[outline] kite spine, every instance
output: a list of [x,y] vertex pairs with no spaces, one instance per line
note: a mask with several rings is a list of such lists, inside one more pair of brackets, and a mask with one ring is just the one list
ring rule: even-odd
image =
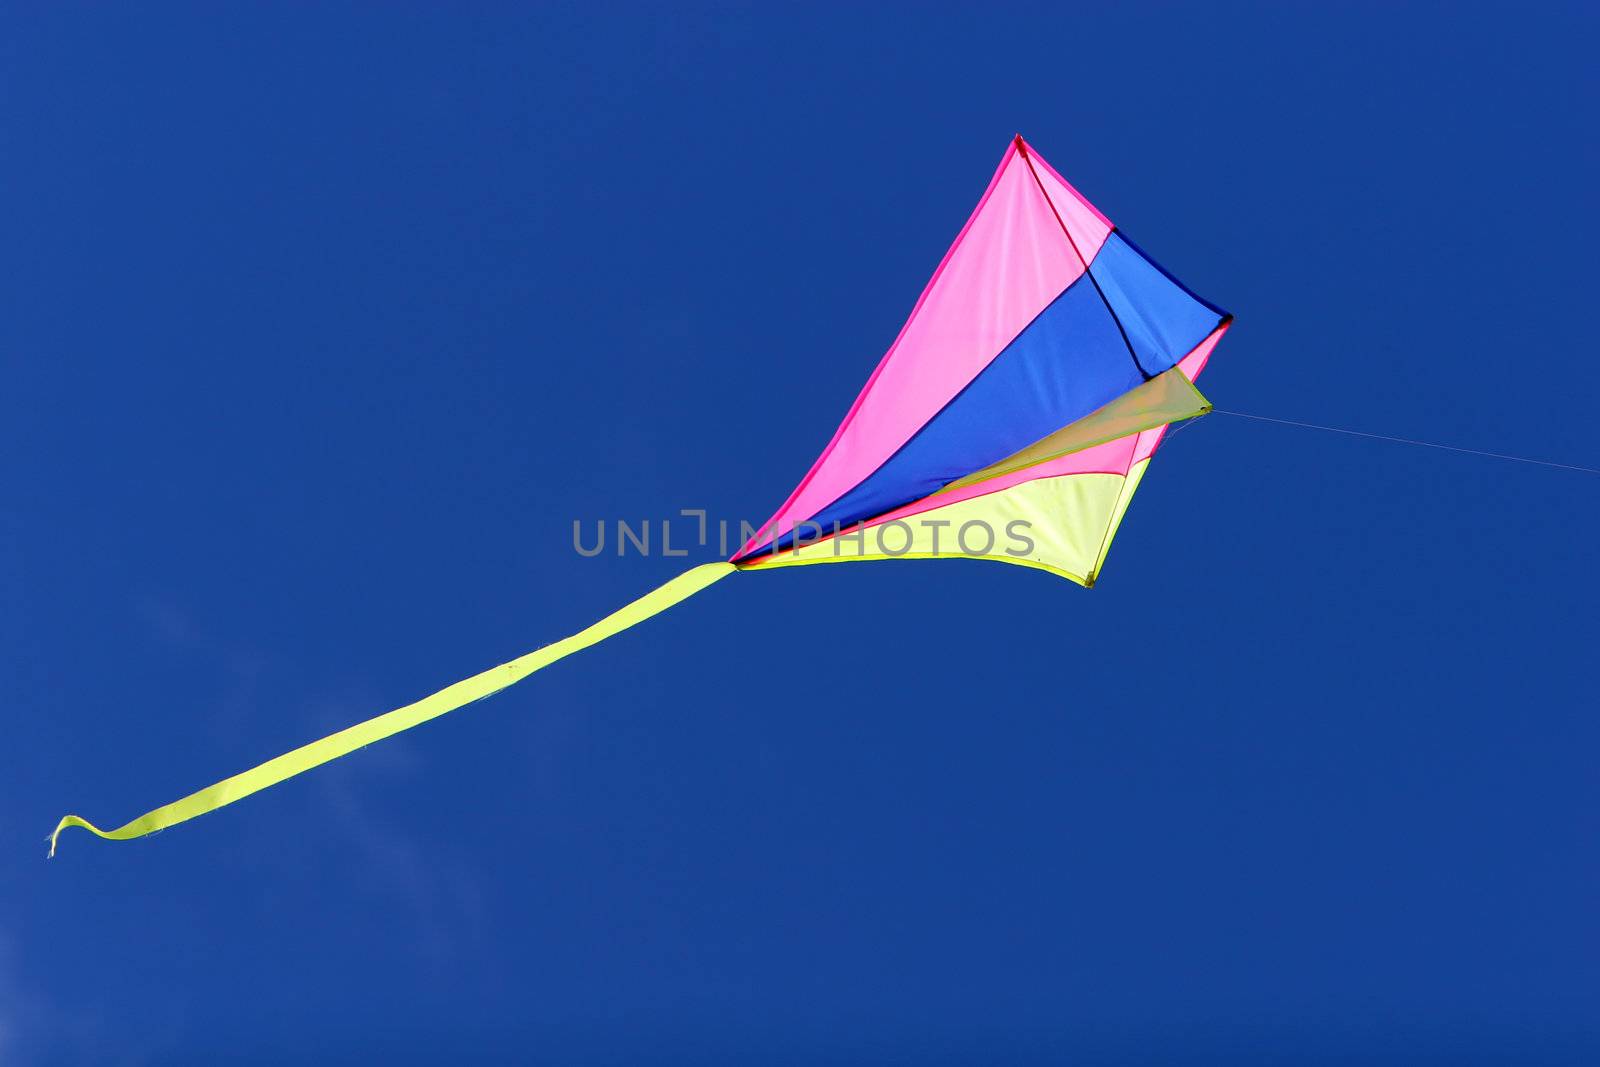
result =
[[1015,145],[1035,182],[1067,240],[1083,267],[1086,274],[1117,328],[1130,357],[1144,381],[1150,381],[1153,376],[1144,368],[1135,351],[1122,322],[1094,274],[1090,261],[1085,257],[1061,216],[1038,174],[1025,141],[1019,133],[1015,137]]

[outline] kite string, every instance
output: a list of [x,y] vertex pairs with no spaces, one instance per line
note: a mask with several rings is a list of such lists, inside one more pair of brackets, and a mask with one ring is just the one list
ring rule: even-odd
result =
[[1234,411],[1214,407],[1212,412],[1256,421],[1317,430],[1440,450],[1593,474],[1600,474],[1600,468],[1562,463],[1400,437]]

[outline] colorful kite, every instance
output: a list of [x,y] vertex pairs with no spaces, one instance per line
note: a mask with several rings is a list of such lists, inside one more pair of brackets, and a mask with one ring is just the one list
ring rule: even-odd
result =
[[62,819],[51,838],[51,855],[61,830],[75,825],[108,839],[129,840],[175,825],[501,690],[541,668],[643,621],[733,572],[857,560],[952,558],[990,559],[1044,570],[1092,587],[1126,509],[1168,425],[1211,410],[1193,384],[1232,317],[1193,293],[1142,252],[1018,136],[895,340],[811,469],[770,520],[730,560],[698,566],[581,632],[408,705],[301,747],[106,832],[72,814]]

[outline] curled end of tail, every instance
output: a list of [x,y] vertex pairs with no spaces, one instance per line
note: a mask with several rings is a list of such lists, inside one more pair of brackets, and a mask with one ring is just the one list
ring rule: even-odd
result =
[[49,839],[49,858],[54,858],[58,839],[64,829],[75,826],[85,829],[103,838],[107,838],[110,836],[91,823],[75,815],[67,815],[60,820]]

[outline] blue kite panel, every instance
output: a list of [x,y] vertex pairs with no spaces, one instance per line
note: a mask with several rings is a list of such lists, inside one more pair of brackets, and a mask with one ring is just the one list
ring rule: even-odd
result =
[[1153,375],[1176,364],[1214,330],[1227,313],[1194,294],[1118,232],[1111,233],[1092,264],[1093,273],[1127,333],[1130,342],[1144,368]]

